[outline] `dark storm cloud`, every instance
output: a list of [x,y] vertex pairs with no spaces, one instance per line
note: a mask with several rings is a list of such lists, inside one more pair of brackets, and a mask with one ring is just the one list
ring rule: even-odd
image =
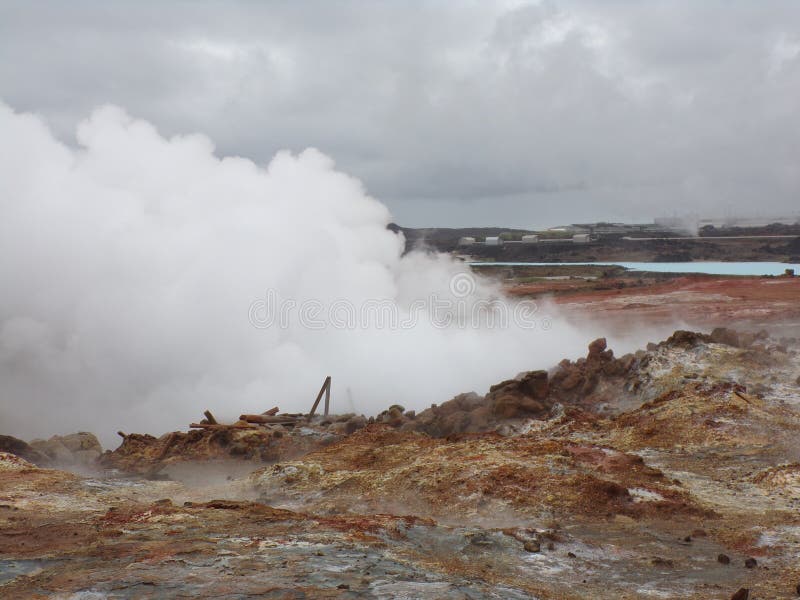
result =
[[530,225],[599,218],[645,218],[677,212],[769,214],[796,212],[800,187],[798,99],[800,95],[800,6],[797,2],[640,2],[619,0],[605,2],[322,2],[0,3],[0,97],[16,109],[41,113],[64,139],[70,140],[76,122],[99,104],[114,103],[156,124],[164,134],[203,131],[216,142],[219,154],[239,154],[265,163],[278,149],[315,146],[334,157],[341,168],[362,179],[371,193],[387,203],[400,222],[422,225],[502,224]]

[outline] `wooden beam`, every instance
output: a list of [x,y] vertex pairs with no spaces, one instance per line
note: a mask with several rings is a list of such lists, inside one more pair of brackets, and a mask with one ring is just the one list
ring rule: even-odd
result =
[[258,427],[245,425],[241,424],[220,424],[198,423],[191,423],[189,427],[193,429],[221,430],[226,429],[258,429]]
[[272,416],[276,415],[279,411],[279,409],[277,406],[268,410],[263,413],[262,414],[266,416]]
[[218,424],[218,422],[217,421],[209,410],[205,410],[203,414],[208,422],[208,424]]
[[166,457],[169,451],[174,444],[177,439],[177,435],[176,432],[172,432],[165,441],[164,445],[156,460],[160,462]]
[[296,423],[299,419],[292,417],[282,416],[252,415],[244,414],[240,416],[240,420],[250,423],[267,424],[273,424]]
[[326,410],[325,414],[327,415],[327,409],[329,404],[330,384],[331,380],[331,376],[327,376],[320,390],[310,411],[308,415],[308,419],[311,419],[314,415],[322,397],[323,393],[327,392],[326,397]]

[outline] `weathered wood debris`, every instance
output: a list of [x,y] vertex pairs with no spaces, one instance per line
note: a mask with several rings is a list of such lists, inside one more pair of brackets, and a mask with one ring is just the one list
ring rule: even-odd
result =
[[[259,414],[242,414],[237,422],[228,424],[219,422],[209,410],[204,411],[204,418],[198,423],[190,423],[190,429],[220,430],[231,429],[259,429],[266,426],[279,425],[286,427],[293,427],[302,422],[309,422],[313,417],[324,394],[325,399],[323,416],[328,416],[330,407],[331,383],[331,377],[327,376],[308,414],[296,413],[287,413],[279,414],[279,407],[276,406]],[[126,434],[118,432],[124,439]]]

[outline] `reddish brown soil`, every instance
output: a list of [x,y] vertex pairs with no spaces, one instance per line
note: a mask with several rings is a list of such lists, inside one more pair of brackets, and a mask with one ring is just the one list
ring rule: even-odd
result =
[[[692,276],[675,278],[665,281],[654,281],[647,285],[630,286],[630,280],[605,281],[600,289],[587,289],[587,282],[579,280],[563,280],[516,285],[509,288],[509,292],[516,296],[552,297],[554,302],[574,316],[597,315],[621,321],[641,321],[663,323],[679,320],[702,328],[751,322],[800,321],[800,277],[740,277]],[[620,289],[611,289],[617,285],[626,285]]]

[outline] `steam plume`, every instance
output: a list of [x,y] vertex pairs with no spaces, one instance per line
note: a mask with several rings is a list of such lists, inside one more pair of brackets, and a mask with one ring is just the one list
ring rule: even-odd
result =
[[[553,329],[438,327],[423,316],[413,328],[310,329],[302,326],[256,328],[248,318],[252,303],[274,289],[285,299],[332,301],[344,299],[356,306],[371,299],[389,300],[404,312],[415,299],[448,294],[451,279],[466,268],[446,257],[413,253],[402,258],[403,240],[385,228],[391,217],[384,206],[367,195],[358,181],[336,170],[331,159],[312,148],[297,155],[282,151],[264,169],[241,157],[216,158],[211,141],[200,134],[163,138],[152,126],[115,107],[101,107],[78,126],[76,149],[57,141],[40,119],[0,104],[0,398],[0,422],[5,433],[26,437],[83,429],[98,431],[105,438],[115,430],[159,432],[186,425],[208,407],[223,419],[279,405],[282,410],[306,411],[325,374],[333,375],[334,409],[372,413],[393,403],[419,409],[463,391],[479,390],[520,370],[552,364],[561,357],[581,353],[588,336],[556,322]],[[480,283],[468,299],[471,303],[497,295],[497,289]]]

